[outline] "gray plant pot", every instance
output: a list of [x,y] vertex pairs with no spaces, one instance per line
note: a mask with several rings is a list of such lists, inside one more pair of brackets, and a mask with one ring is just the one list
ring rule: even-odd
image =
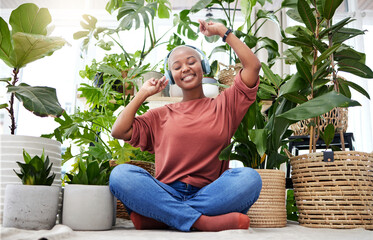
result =
[[6,186],[5,193],[3,224],[4,227],[10,227],[33,230],[50,229],[56,224],[56,220],[58,207],[60,187],[54,186],[30,185],[24,185],[10,184]]
[[114,207],[114,198],[108,186],[70,184],[65,187],[64,192],[63,204],[62,223],[68,226],[74,230],[110,230],[112,227],[115,208]]

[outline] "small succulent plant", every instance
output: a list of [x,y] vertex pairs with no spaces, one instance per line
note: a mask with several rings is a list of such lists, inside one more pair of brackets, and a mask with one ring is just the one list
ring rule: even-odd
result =
[[84,160],[80,159],[78,162],[77,171],[73,171],[66,174],[67,176],[66,183],[71,184],[97,185],[107,185],[109,180],[110,173],[109,168],[109,163],[108,161],[100,163],[96,160]]
[[53,182],[56,175],[53,171],[50,176],[50,173],[53,163],[50,163],[48,155],[45,158],[44,149],[43,150],[41,157],[36,155],[32,158],[23,148],[23,156],[25,163],[17,162],[20,168],[21,174],[13,170],[22,181],[23,185],[45,185],[50,186]]

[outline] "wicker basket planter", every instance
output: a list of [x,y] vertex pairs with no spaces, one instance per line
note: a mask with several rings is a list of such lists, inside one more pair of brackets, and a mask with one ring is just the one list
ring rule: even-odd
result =
[[[130,164],[138,166],[146,170],[147,171],[153,176],[155,175],[155,167],[154,163],[150,162],[140,161],[134,160],[132,160],[125,164]],[[117,218],[130,219],[130,218],[126,209],[123,203],[122,203],[118,198],[116,204],[116,216]],[[110,165],[112,166],[116,166],[115,161],[110,161]]]
[[291,157],[292,177],[294,188],[294,193],[299,214],[299,221],[302,226],[320,228],[360,228],[373,229],[373,154],[353,151],[343,151],[339,152],[334,152],[334,162],[323,162],[323,153],[314,153]]
[[263,185],[259,198],[255,204],[251,207],[247,214],[251,218],[250,226],[254,228],[268,228],[285,227],[287,222],[286,208],[285,185],[285,172],[279,170],[275,170],[255,169],[261,176]]
[[[320,131],[324,132],[325,129],[328,124],[333,124],[334,128],[339,131],[345,132],[347,131],[348,123],[348,108],[335,108],[330,111],[326,113],[321,116],[318,124]],[[311,119],[306,119],[293,124],[289,127],[294,131],[293,135],[296,136],[301,136],[310,135],[309,132],[308,126],[310,123]]]
[[[219,63],[222,67],[222,68],[219,73],[218,82],[225,85],[231,86],[233,84],[236,74],[242,69],[242,65],[243,64],[239,63],[235,65],[231,65],[227,66],[221,63]],[[225,91],[223,90],[226,88],[220,87],[219,87],[219,92]]]

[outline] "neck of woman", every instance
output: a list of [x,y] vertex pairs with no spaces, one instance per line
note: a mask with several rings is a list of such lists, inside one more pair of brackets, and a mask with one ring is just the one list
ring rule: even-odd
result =
[[201,99],[207,97],[204,94],[202,87],[201,85],[201,87],[196,89],[188,90],[183,89],[183,98],[181,102],[184,102],[192,100]]

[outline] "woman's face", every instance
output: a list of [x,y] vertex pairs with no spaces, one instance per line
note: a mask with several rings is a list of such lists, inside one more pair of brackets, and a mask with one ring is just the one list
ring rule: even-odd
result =
[[181,88],[187,90],[192,89],[198,86],[202,85],[203,72],[201,64],[201,60],[199,54],[193,49],[189,47],[181,47],[174,50],[169,58],[169,68],[171,72],[176,84]]

